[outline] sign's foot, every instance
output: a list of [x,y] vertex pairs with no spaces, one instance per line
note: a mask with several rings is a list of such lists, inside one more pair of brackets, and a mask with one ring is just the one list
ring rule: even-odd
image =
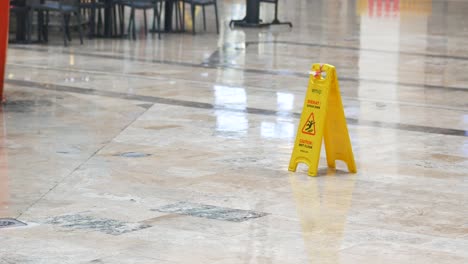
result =
[[271,23],[260,23],[262,22],[256,23],[251,23],[246,21],[248,20],[243,19],[241,20],[231,20],[229,24],[230,27],[236,26],[243,27],[258,28],[263,27],[267,27],[271,25]]
[[270,23],[262,23],[261,19],[258,23],[256,23],[248,22],[245,18],[244,19],[238,20],[231,20],[229,24],[230,27],[236,26],[243,27],[258,27],[256,28],[262,27],[266,27],[274,25],[288,25],[292,28],[293,26],[291,22],[281,22],[280,20],[276,19],[275,19]]
[[280,20],[276,19],[274,20],[269,24],[274,25],[289,25],[290,28],[294,27],[293,26],[291,22],[281,22]]

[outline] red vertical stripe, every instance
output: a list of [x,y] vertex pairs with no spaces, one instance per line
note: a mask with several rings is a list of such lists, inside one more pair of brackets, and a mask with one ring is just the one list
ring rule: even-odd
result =
[[382,1],[384,0],[377,0],[377,9],[376,16],[380,18],[381,16],[382,18]]
[[368,9],[369,17],[373,17],[374,5],[374,0],[369,0],[368,2],[369,6],[368,4]]
[[0,98],[3,99],[4,78],[5,72],[6,57],[7,53],[8,40],[9,22],[10,4],[10,0],[0,0]]
[[399,0],[394,0],[393,6],[394,10],[395,17],[396,16],[399,14],[399,7],[400,9],[399,4]]
[[[4,139],[6,135],[6,129],[3,118],[3,112],[0,112],[0,217],[7,216],[7,208],[9,201],[8,175],[7,172],[8,170],[6,153],[4,145],[5,143]],[[0,0],[0,99],[3,99],[3,92],[4,82],[5,68],[7,49],[8,43],[9,21],[10,4],[10,0]]]
[[385,17],[389,17],[390,15],[392,10],[391,9],[391,0],[385,0]]

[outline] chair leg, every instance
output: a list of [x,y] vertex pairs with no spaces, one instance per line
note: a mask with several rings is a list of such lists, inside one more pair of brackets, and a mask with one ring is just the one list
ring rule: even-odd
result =
[[174,1],[173,3],[173,7],[175,15],[175,26],[176,30],[179,29],[178,10],[178,6],[177,1]]
[[219,34],[219,25],[218,12],[217,3],[215,0],[214,4],[215,12],[216,26],[217,34]]
[[133,34],[132,32],[133,36],[133,39],[136,40],[136,21],[135,10],[136,9],[132,8],[132,18],[133,16],[132,20],[133,20],[132,28]]
[[111,19],[113,26],[113,31],[114,29],[113,35],[116,34],[117,30],[117,12],[115,4],[112,8],[112,19]]
[[192,22],[192,32],[194,36],[195,34],[195,10],[196,6],[193,4],[191,4],[191,8]]
[[132,28],[133,32],[133,40],[136,40],[136,21],[135,10],[133,10],[133,25],[132,23],[133,30]]
[[67,44],[66,28],[66,15],[64,14],[62,14],[62,29],[63,35],[64,45],[66,48]]
[[43,36],[45,13],[44,11],[38,10],[37,15],[37,25],[38,23],[37,30],[37,37],[39,42],[42,42],[43,40]]
[[32,27],[33,15],[35,10],[33,9],[31,9],[29,13],[30,14],[26,14],[30,17],[28,18],[27,35],[27,41],[29,44],[32,40]]
[[97,26],[97,31],[100,36],[102,34],[101,30],[103,27],[103,21],[101,11],[101,9],[98,10],[98,14],[97,21],[98,19]]
[[143,10],[144,14],[144,26],[145,36],[147,36],[148,29],[147,26],[147,16],[146,9]]
[[122,38],[124,36],[125,26],[125,6],[121,5],[119,5],[119,16],[120,28],[120,32]]
[[161,21],[163,6],[163,1],[160,1],[160,5],[158,13],[158,23],[157,21],[158,27],[158,39],[161,39]]
[[156,19],[158,15],[157,8],[157,2],[153,8],[153,16],[152,27],[151,31],[154,32],[155,32],[156,28]]
[[131,33],[133,14],[133,8],[131,8],[129,20],[128,27],[128,36],[130,37],[132,36]]
[[202,8],[203,14],[203,21],[204,29],[206,32],[206,18],[205,7],[203,4]]
[[49,40],[49,24],[50,20],[49,11],[46,11],[45,24],[44,28],[43,26],[42,29],[42,35],[44,39],[45,42],[48,42]]
[[80,36],[80,44],[83,45],[83,34],[82,21],[80,12],[79,11],[75,13],[77,18],[79,34]]
[[90,11],[89,26],[90,27],[89,29],[88,38],[91,39],[94,37],[95,33],[95,29],[96,23],[95,24],[96,12],[96,6],[92,6]]
[[182,31],[185,31],[185,1],[182,1],[182,22],[181,20],[182,26]]
[[44,17],[44,12],[40,10],[38,10],[37,13],[37,38],[40,43],[42,40],[43,21]]
[[[152,28],[152,32],[156,32],[156,29],[158,33],[158,39],[161,39],[160,22],[160,18],[161,14],[158,7],[158,3],[156,1],[153,11],[153,19]],[[162,11],[162,1],[160,1],[160,7]],[[157,30],[156,28],[156,22],[157,23]]]
[[25,28],[24,29],[25,34],[24,37],[27,44],[30,40],[29,39],[29,16],[28,12],[23,13],[24,15],[25,20],[24,24],[23,24]]
[[66,17],[67,15],[66,26],[66,34],[67,32],[68,40],[71,42],[72,41],[70,29],[71,14],[67,14]]
[[278,1],[276,0],[275,5],[275,11],[274,20],[278,22],[279,22],[278,17]]

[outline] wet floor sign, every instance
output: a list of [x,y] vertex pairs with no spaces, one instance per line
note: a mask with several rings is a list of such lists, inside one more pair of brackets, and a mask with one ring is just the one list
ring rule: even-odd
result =
[[311,74],[299,126],[291,159],[289,166],[289,171],[296,171],[298,163],[306,163],[309,167],[308,175],[313,176],[317,176],[318,165],[321,151],[322,137],[325,143],[325,147],[328,166],[334,168],[336,160],[341,160],[346,163],[349,171],[355,173],[356,168],[342,103],[336,71],[334,66],[326,64],[322,65],[318,64],[313,64]]

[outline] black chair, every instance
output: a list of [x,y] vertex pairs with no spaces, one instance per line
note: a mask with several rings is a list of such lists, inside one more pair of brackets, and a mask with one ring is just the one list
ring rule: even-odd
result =
[[[120,26],[120,37],[124,37],[125,27],[125,7],[131,0],[97,0],[97,1],[103,2],[104,10],[106,15],[104,16],[106,21],[104,24],[106,25],[105,32],[104,36],[109,37],[116,36],[118,30],[118,26]],[[102,23],[101,18],[101,14],[99,11],[98,23]],[[118,19],[118,24],[117,22]]]
[[[185,19],[185,3],[190,4],[191,8],[192,23],[193,25],[192,29],[192,33],[195,34],[195,10],[196,6],[200,6],[202,7],[203,15],[203,20],[204,30],[206,30],[206,19],[205,6],[213,5],[215,10],[215,14],[216,24],[217,34],[219,34],[219,26],[218,15],[217,0],[183,0],[181,1],[184,3],[183,14],[182,16],[184,20]],[[183,20],[182,25],[186,25],[185,24]]]
[[278,18],[278,0],[260,0],[260,2],[268,3],[276,5],[275,6],[275,16],[274,20],[270,23],[268,24],[275,25],[280,25],[284,24],[285,25],[290,25],[288,26],[293,27],[291,22],[280,22]]
[[[90,38],[94,37],[96,34],[100,35],[101,33],[101,29],[103,24],[101,11],[105,9],[106,7],[105,2],[97,0],[82,0],[80,3],[80,8],[83,10],[89,11],[88,15],[89,37]],[[96,26],[96,15],[97,17],[97,21],[98,21]]]
[[[130,15],[128,27],[128,34],[132,36],[135,41],[136,39],[136,35],[135,14],[135,10],[144,10],[144,26],[145,34],[146,36],[148,31],[147,20],[147,15],[146,11],[149,9],[153,9],[153,32],[157,31],[155,30],[156,20],[158,28],[157,30],[159,40],[161,37],[161,12],[163,3],[166,0],[125,0],[120,2],[121,5],[130,7]],[[159,3],[159,8],[158,6]]]
[[15,14],[16,22],[16,42],[19,42],[27,40],[26,36],[29,31],[28,29],[29,23],[28,21],[29,17],[29,9],[26,5],[25,0],[14,0],[10,2],[10,12],[14,14]]
[[[80,43],[83,44],[83,36],[81,20],[80,5],[80,0],[49,0],[45,1],[40,1],[28,2],[28,6],[30,9],[30,16],[28,29],[29,31],[29,39],[31,35],[32,21],[34,12],[38,12],[38,15],[42,17],[45,13],[46,17],[45,24],[39,23],[39,32],[47,32],[43,30],[47,30],[49,21],[49,12],[55,12],[60,13],[62,19],[61,24],[61,28],[63,35],[64,45],[67,46],[69,41],[71,41],[71,38],[69,26],[70,19],[72,14],[76,16],[77,20],[80,37]],[[39,33],[39,39],[41,34]]]

